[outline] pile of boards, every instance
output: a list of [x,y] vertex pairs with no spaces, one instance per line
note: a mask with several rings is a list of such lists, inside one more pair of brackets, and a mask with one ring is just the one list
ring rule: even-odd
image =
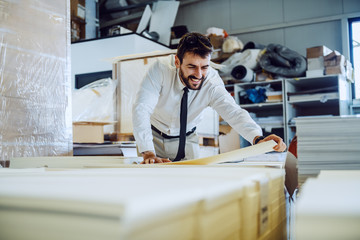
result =
[[231,165],[182,166],[122,164],[122,167],[112,168],[64,169],[29,168],[25,169],[0,169],[0,239],[7,239],[154,239],[286,239],[286,217],[284,189],[284,169],[238,167]]
[[360,116],[357,115],[347,116],[324,116],[300,117],[295,119],[297,132],[298,143],[297,147],[298,155],[299,184],[303,184],[308,177],[314,177],[318,175],[321,170],[360,170],[360,160],[359,156],[360,152],[360,127]]
[[337,170],[335,171],[321,171],[317,178],[308,179],[302,188],[300,194],[296,207],[296,240],[303,240],[314,239],[323,240],[336,240],[340,239],[344,240],[355,239],[359,239],[360,233],[360,206],[359,202],[360,194],[360,170]]

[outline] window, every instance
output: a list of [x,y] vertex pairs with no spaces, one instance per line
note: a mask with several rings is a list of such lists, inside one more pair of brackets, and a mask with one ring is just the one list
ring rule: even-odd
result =
[[355,81],[353,95],[355,93],[354,98],[360,99],[360,17],[356,18],[349,19],[349,24],[350,44],[350,59],[353,65]]

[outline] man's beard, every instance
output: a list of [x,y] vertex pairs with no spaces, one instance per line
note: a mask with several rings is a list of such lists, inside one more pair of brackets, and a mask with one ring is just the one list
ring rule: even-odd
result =
[[192,90],[200,90],[204,82],[205,78],[202,76],[200,79],[201,82],[199,87],[197,88],[193,88],[190,84],[190,79],[199,79],[194,76],[195,75],[189,75],[186,79],[181,69],[179,67],[180,77],[183,81],[185,83],[186,87]]

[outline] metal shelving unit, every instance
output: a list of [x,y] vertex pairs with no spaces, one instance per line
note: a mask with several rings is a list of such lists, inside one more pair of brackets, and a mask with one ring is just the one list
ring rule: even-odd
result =
[[287,134],[286,139],[288,145],[296,133],[296,128],[293,119],[297,117],[301,117],[323,115],[331,115],[333,116],[346,115],[350,114],[351,93],[350,84],[343,75],[327,75],[320,77],[289,79],[285,79],[285,101],[286,117],[285,115],[286,123],[286,132]]
[[[263,82],[239,83],[234,85],[234,94],[235,100],[241,107],[245,109],[250,113],[257,115],[254,119],[261,127],[266,136],[267,135],[274,133],[284,138],[286,136],[285,129],[285,110],[284,105],[283,92],[284,80],[280,79],[279,80],[275,80]],[[240,95],[241,92],[250,89],[258,87],[264,87],[269,85],[276,91],[280,91],[282,95],[282,100],[257,103],[251,103],[245,102],[244,104],[244,100]],[[243,139],[241,142],[244,143]]]
[[[350,114],[351,92],[350,83],[341,75],[325,75],[325,76],[309,78],[296,78],[276,80],[263,82],[239,83],[234,85],[234,94],[235,100],[239,105],[250,113],[254,113],[256,117],[255,119],[262,128],[266,134],[275,133],[283,138],[288,146],[296,133],[295,122],[292,120],[297,117],[313,116],[318,115],[332,115],[337,116]],[[238,95],[242,91],[259,86],[264,86],[269,85],[274,89],[282,92],[282,100],[277,102],[249,103],[242,102],[242,97]],[[263,119],[267,117],[271,118],[275,116],[283,116],[281,124],[275,123],[264,124],[263,122],[257,121],[259,118]]]

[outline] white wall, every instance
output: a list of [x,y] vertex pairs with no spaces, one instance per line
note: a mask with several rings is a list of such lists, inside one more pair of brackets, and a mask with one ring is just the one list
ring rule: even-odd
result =
[[112,65],[111,58],[121,56],[163,50],[167,50],[170,48],[152,41],[136,34],[129,34],[120,36],[102,39],[80,42],[71,44],[71,64],[72,86],[74,89],[74,83],[75,75],[78,74],[112,70]]
[[205,0],[200,2],[184,6],[179,8],[176,20],[175,25],[186,25],[190,31],[197,31],[205,34],[207,28],[212,27],[217,27],[225,29],[231,35],[236,35],[245,45],[248,41],[252,41],[265,45],[271,43],[275,43],[283,45],[305,56],[306,54],[306,48],[319,45],[325,45],[332,49],[338,50],[348,58],[347,17],[360,17],[360,0],[354,0],[272,0],[224,0],[220,1],[216,0]]

